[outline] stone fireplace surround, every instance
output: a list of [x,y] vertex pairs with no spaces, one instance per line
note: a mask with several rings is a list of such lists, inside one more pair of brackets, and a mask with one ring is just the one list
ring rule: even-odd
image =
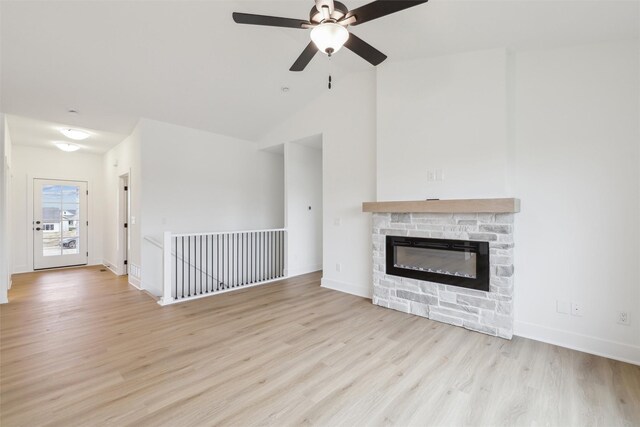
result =
[[[519,211],[519,202],[515,199],[485,199],[467,201],[441,201],[364,203],[363,211],[373,212],[372,230],[373,250],[373,300],[374,304],[491,335],[511,339],[513,334],[513,309],[514,273],[513,256],[514,246],[513,231],[514,213]],[[490,249],[490,290],[488,292],[385,274],[385,240],[387,235],[482,241],[488,241]],[[485,203],[492,200],[514,202],[508,206]],[[499,212],[460,212],[475,209],[486,211],[494,209]],[[418,210],[421,212],[401,212],[404,210]],[[384,212],[390,209],[400,212]],[[458,212],[441,212],[449,210]]]

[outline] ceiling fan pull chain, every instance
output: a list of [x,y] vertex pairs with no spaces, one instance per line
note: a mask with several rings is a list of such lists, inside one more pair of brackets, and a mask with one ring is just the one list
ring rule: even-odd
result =
[[332,80],[331,75],[329,75],[328,80],[328,89],[331,89],[332,87]]

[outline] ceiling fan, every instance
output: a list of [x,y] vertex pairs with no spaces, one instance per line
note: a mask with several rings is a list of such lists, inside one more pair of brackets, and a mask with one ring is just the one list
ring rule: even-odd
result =
[[379,0],[349,11],[343,3],[332,0],[315,0],[315,6],[311,9],[309,20],[304,20],[234,12],[232,16],[236,23],[302,29],[311,29],[310,35],[311,41],[306,47],[291,67],[289,71],[302,71],[312,59],[318,50],[330,56],[344,46],[375,66],[384,61],[387,56],[347,30],[347,27],[351,25],[355,26],[402,10],[427,2],[427,0],[410,1],[402,0]]

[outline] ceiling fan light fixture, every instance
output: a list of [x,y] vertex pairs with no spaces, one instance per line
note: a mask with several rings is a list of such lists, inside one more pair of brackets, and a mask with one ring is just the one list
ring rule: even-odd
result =
[[91,135],[87,132],[82,130],[69,128],[64,128],[59,131],[65,136],[71,139],[76,140],[83,140],[89,137]]
[[313,28],[310,34],[311,39],[319,50],[324,53],[330,55],[336,53],[342,47],[349,37],[349,33],[346,28],[336,23],[330,22],[325,22]]
[[56,147],[63,151],[68,152],[72,152],[76,151],[81,148],[80,147],[80,146],[76,144],[57,141],[53,142],[56,146]]

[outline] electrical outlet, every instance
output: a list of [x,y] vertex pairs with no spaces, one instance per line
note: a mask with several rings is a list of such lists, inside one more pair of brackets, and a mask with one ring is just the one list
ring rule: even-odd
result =
[[617,323],[620,324],[629,326],[629,317],[627,312],[625,311],[621,311],[619,312],[618,313],[618,318]]
[[583,307],[581,303],[575,303],[575,302],[571,304],[571,314],[574,316],[582,316],[583,314]]
[[436,181],[436,172],[433,170],[427,170],[427,181],[430,182]]
[[563,314],[570,314],[571,310],[571,304],[567,301],[563,301],[557,300],[556,303],[556,309],[558,313]]
[[444,173],[442,169],[436,169],[435,172],[435,180],[438,181],[444,181]]
[[341,272],[341,265],[340,263],[336,263],[336,270],[337,272]]

